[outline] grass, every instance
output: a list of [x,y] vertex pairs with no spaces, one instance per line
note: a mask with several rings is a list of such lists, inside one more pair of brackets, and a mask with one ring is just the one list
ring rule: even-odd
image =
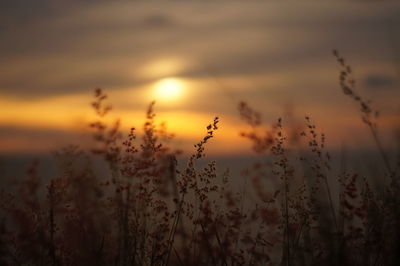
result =
[[[149,105],[143,127],[143,135],[139,138],[134,127],[125,137],[119,129],[119,121],[107,125],[103,119],[113,108],[106,104],[107,96],[101,89],[96,89],[92,106],[99,119],[90,123],[97,146],[90,150],[69,146],[54,154],[60,165],[60,173],[46,183],[41,180],[37,162],[33,163],[16,191],[2,190],[0,196],[1,229],[0,240],[0,265],[284,265],[400,265],[400,203],[397,166],[392,166],[379,138],[377,112],[356,91],[351,68],[338,52],[333,51],[340,68],[339,83],[345,95],[351,98],[360,108],[361,117],[371,134],[386,169],[374,178],[383,180],[387,175],[391,181],[380,189],[370,186],[370,180],[356,173],[331,169],[331,155],[325,149],[326,138],[308,115],[301,130],[288,126],[280,119],[273,125],[263,125],[261,115],[244,102],[238,104],[239,115],[251,129],[240,134],[250,142],[260,160],[241,174],[245,185],[240,190],[234,189],[229,171],[218,173],[216,162],[212,161],[202,167],[206,148],[218,132],[218,116],[205,126],[204,137],[196,145],[185,166],[178,167],[179,152],[168,147],[168,140],[174,137],[162,127],[157,127],[155,121],[154,102]],[[97,175],[92,163],[95,157],[102,157],[102,163],[108,171],[105,179]],[[273,182],[275,186],[265,186],[266,182]]]

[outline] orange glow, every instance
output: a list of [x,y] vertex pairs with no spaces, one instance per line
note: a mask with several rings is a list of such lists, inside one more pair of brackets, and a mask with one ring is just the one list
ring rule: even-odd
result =
[[[86,93],[28,101],[5,98],[0,98],[0,126],[17,128],[22,131],[27,129],[26,138],[22,135],[16,136],[0,136],[1,152],[26,151],[43,151],[65,145],[77,139],[77,136],[84,136],[90,139],[88,124],[97,118],[89,106],[92,99],[90,93]],[[174,146],[190,154],[193,150],[193,145],[202,139],[206,132],[206,126],[213,121],[214,115],[206,111],[184,109],[180,110],[163,110],[161,105],[156,104],[155,108],[157,125],[162,122],[166,122],[168,132],[176,134],[176,138],[173,142]],[[124,134],[132,127],[137,127],[140,135],[141,127],[145,120],[145,105],[143,101],[144,93],[150,94],[148,90],[136,91],[128,88],[121,90],[110,92],[110,103],[114,103],[115,109],[106,117],[106,121],[111,123],[117,118],[121,118],[121,129]],[[226,114],[221,117],[220,129],[215,133],[215,137],[207,147],[208,154],[243,154],[251,151],[251,143],[238,136],[241,130],[246,129],[246,125],[234,114]],[[356,113],[352,116],[338,116],[336,112],[331,113],[325,112],[323,116],[313,115],[314,120],[319,128],[325,131],[328,142],[328,146],[333,147],[341,145],[342,141],[350,138],[348,131],[359,132],[367,141],[370,137],[364,127]],[[380,128],[384,131],[388,132],[398,125],[398,115],[381,117],[380,122]],[[36,138],[41,131],[45,132],[55,130],[65,134],[52,136],[50,141],[48,137]],[[158,86],[162,84],[173,88],[175,81],[179,85],[180,79],[167,79],[159,81]],[[169,99],[170,95],[164,95],[160,92],[159,97],[164,97],[163,99],[157,98],[162,102],[167,102],[179,99],[182,95],[175,94],[176,99]],[[118,104],[125,101],[129,103],[130,108],[118,109]],[[35,139],[29,137],[32,130],[37,132]],[[318,113],[319,107],[315,106],[311,113]],[[139,106],[135,100],[135,95],[141,95],[136,101],[142,102]],[[66,134],[71,134],[71,138],[66,139]],[[296,112],[305,113],[304,109]],[[267,124],[274,121],[266,120]],[[302,123],[301,118],[297,122]]]
[[174,75],[183,70],[187,67],[187,63],[182,60],[183,59],[173,58],[165,58],[163,59],[159,59],[143,65],[143,67],[137,71],[138,76],[148,78],[157,78]]
[[184,92],[184,84],[180,79],[174,78],[166,78],[157,82],[154,87],[154,96],[156,100],[167,101],[173,101],[178,99],[182,97]]
[[[79,136],[85,136],[87,140],[90,140],[88,124],[97,118],[89,106],[91,99],[90,95],[83,95],[78,94],[74,95],[29,101],[0,98],[0,126],[9,126],[28,131],[26,136],[2,136],[0,140],[1,152],[34,151],[43,152],[73,142]],[[193,145],[201,140],[206,133],[206,127],[214,118],[212,114],[189,111],[158,111],[156,106],[156,125],[165,122],[168,132],[176,134],[175,146],[188,153],[193,152]],[[237,125],[233,122],[223,121],[215,137],[208,147],[212,154],[233,153],[245,147],[247,143],[238,141]],[[116,107],[106,118],[107,122],[112,123],[116,118],[121,118],[121,129],[124,134],[132,127],[136,127],[140,135],[142,125],[145,120],[145,109],[120,110]],[[52,137],[51,140],[46,137],[33,140],[29,136],[29,130],[38,132],[52,130],[60,131],[66,134],[71,134],[71,138],[65,139],[65,135]],[[114,93],[120,97],[127,98],[126,92]],[[229,145],[233,141],[240,144],[233,146]],[[118,102],[120,98],[113,98]]]

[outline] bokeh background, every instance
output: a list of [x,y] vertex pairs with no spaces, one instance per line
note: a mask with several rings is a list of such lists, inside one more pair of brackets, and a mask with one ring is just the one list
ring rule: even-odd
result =
[[242,99],[261,112],[266,124],[271,124],[279,117],[289,115],[297,123],[303,123],[304,115],[310,115],[315,123],[326,133],[328,149],[368,150],[374,145],[354,103],[342,94],[338,81],[339,68],[331,49],[338,49],[353,68],[359,93],[372,100],[373,106],[380,111],[379,127],[387,149],[394,148],[395,135],[400,123],[400,1],[145,1],[59,1],[41,0],[35,1],[0,1],[0,153],[4,168],[9,168],[23,156],[41,156],[68,144],[90,145],[90,132],[87,124],[95,117],[90,105],[94,88],[101,87],[106,91],[114,108],[108,119],[121,118],[123,131],[133,126],[140,128],[144,120],[146,107],[152,100],[156,100],[157,122],[165,121],[170,132],[177,134],[173,146],[189,153],[204,133],[205,127],[215,116],[219,116],[221,127],[211,145],[207,146],[207,154],[214,156],[233,156],[251,153],[250,144],[239,136],[239,132],[246,129],[245,123],[239,119],[237,104]]

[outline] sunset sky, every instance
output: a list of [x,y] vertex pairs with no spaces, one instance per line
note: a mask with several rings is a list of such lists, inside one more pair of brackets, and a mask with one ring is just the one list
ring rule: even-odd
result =
[[[219,115],[221,128],[210,147],[210,153],[235,154],[249,151],[249,143],[240,139],[239,132],[247,128],[238,115],[237,104],[241,99],[262,112],[265,123],[270,124],[290,110],[301,124],[304,115],[310,115],[318,126],[325,131],[330,147],[338,147],[344,143],[350,147],[368,147],[369,136],[359,117],[357,106],[341,92],[338,82],[339,67],[332,54],[332,49],[338,49],[354,69],[360,94],[373,101],[373,105],[381,111],[380,130],[389,137],[400,124],[400,1],[129,1],[35,1],[8,0],[0,2],[0,154],[45,152],[70,143],[79,143],[90,138],[87,125],[94,115],[90,107],[94,88],[100,87],[104,89],[114,107],[109,119],[121,118],[124,131],[133,126],[140,128],[144,118],[146,107],[152,100],[156,100],[157,122],[167,121],[168,129],[177,136],[174,146],[189,151],[205,132],[205,126]],[[385,145],[391,145],[388,138]]]

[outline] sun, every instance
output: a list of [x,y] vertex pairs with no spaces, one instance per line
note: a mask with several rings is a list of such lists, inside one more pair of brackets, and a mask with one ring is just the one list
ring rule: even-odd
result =
[[156,99],[161,100],[171,101],[176,100],[182,97],[184,89],[184,85],[182,81],[176,78],[164,78],[156,83],[154,89],[155,87],[155,95]]

